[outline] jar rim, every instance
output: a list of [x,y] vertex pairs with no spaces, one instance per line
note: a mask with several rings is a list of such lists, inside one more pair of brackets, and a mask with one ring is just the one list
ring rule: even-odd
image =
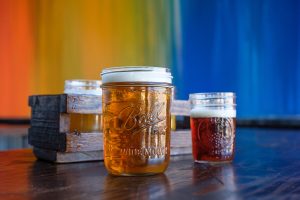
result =
[[104,75],[109,73],[124,72],[141,71],[145,72],[146,71],[153,71],[157,72],[170,73],[170,69],[166,67],[147,66],[146,66],[116,66],[114,67],[104,68],[101,73],[101,75]]
[[204,99],[227,98],[236,98],[236,94],[233,92],[207,92],[203,93],[193,93],[189,94],[189,98],[192,99],[197,99],[199,100]]

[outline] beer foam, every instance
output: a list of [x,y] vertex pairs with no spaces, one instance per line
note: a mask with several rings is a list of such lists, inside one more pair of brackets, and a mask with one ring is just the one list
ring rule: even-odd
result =
[[232,117],[232,118],[236,117],[236,110],[230,109],[220,110],[222,109],[217,109],[199,108],[193,108],[190,112],[190,116],[193,118],[198,118],[215,117],[221,117],[225,118]]
[[[165,68],[153,67],[126,67],[122,68],[111,68],[112,70],[110,73],[109,70],[111,69],[107,68],[108,72],[104,72],[100,75],[102,75],[102,82],[103,84],[107,83],[116,82],[147,82],[162,83],[166,83],[171,84],[172,82],[172,77],[170,72],[162,71],[166,69]],[[118,70],[113,70],[116,69]]]

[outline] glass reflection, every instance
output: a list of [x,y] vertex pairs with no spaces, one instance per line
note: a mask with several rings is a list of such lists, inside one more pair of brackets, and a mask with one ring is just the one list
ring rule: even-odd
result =
[[165,174],[160,174],[158,175],[141,177],[122,177],[114,176],[110,175],[106,176],[104,183],[104,198],[107,199],[155,199],[164,196],[170,192],[170,186],[168,178]]
[[193,186],[197,186],[197,190],[192,194],[196,196],[201,196],[212,195],[217,198],[220,197],[224,197],[232,199],[238,199],[237,188],[236,184],[234,167],[231,163],[225,164],[199,164],[195,163],[193,170]]
[[89,199],[87,198],[90,194],[97,195],[101,195],[101,186],[103,186],[103,177],[106,172],[103,167],[103,162],[85,162],[79,163],[57,164],[38,160],[33,163],[30,169],[29,178],[29,183],[31,192],[30,195],[32,200],[37,200],[41,199],[45,200],[49,199],[53,200],[58,199],[70,199],[71,197],[74,199]]

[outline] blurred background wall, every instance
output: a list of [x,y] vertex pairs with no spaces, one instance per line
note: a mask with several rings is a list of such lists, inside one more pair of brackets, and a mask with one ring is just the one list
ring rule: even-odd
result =
[[256,117],[298,115],[300,111],[300,1],[296,0],[190,0],[181,2],[181,40],[181,55],[175,63],[174,73],[177,78],[176,83],[180,98],[186,98],[190,92],[233,91],[237,93],[238,117]]
[[296,115],[300,113],[299,97],[300,93],[300,1],[294,0],[106,0],[0,0],[0,117],[29,117],[30,113],[27,104],[27,97],[32,94],[50,94],[63,92],[64,79],[100,79],[99,74],[103,67],[125,65],[143,65],[166,66],[171,68],[176,88],[176,98],[187,99],[190,92],[232,91],[237,93],[238,117],[255,117]]
[[133,0],[0,0],[0,89],[1,93],[0,104],[0,117],[29,117],[29,109],[26,102],[29,94],[44,94],[63,93],[64,79],[99,79],[102,67],[125,65],[141,65],[170,66],[172,57],[171,34],[172,27],[171,14],[173,3],[168,1],[151,0],[147,1]]

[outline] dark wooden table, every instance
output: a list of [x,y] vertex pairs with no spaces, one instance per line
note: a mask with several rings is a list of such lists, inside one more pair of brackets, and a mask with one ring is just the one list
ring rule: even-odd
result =
[[223,199],[300,199],[300,130],[245,129],[238,129],[237,138],[236,157],[232,164],[215,165],[199,164],[194,164],[191,155],[173,157],[168,169],[164,174],[146,177],[114,177],[107,174],[103,162],[94,162],[71,164],[54,164],[41,161],[36,161],[30,149],[0,152],[0,199],[41,199],[45,200],[72,199]]

